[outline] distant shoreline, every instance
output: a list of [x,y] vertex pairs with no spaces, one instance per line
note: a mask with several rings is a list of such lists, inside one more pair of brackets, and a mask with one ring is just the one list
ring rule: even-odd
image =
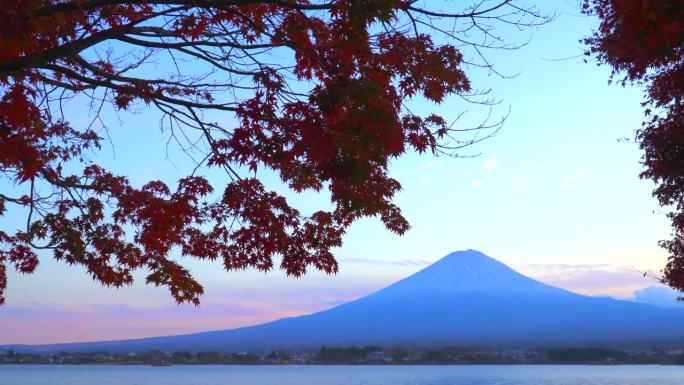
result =
[[[230,363],[218,364],[196,363],[185,363],[160,366],[162,367],[185,366],[272,366],[289,367],[320,366],[357,366],[388,367],[392,366],[401,367],[430,366],[684,366],[684,364],[668,363],[594,363],[590,362],[564,363],[550,363],[545,363],[442,363],[408,363],[404,364],[394,363],[387,364],[369,363],[336,363],[290,364],[256,363],[254,364],[234,364]],[[59,363],[0,363],[0,368],[4,366],[109,366],[113,367],[122,366],[128,367],[132,366],[139,367],[160,367],[155,365],[140,363],[69,363],[65,364]]]
[[118,353],[110,353],[105,351],[93,352],[25,353],[12,350],[0,351],[0,364],[83,365],[138,366],[223,365],[278,366],[304,365],[309,366],[325,365],[378,366],[455,365],[684,365],[684,349],[661,350],[657,349],[626,350],[584,347],[568,347],[538,348],[527,350],[493,349],[456,347],[421,349],[399,347],[385,348],[369,345],[361,347],[322,347],[317,350],[279,350],[255,352],[204,352],[182,351],[169,352],[157,351]]

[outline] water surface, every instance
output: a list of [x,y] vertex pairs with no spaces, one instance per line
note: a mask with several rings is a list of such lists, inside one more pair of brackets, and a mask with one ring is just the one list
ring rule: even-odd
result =
[[62,365],[0,365],[0,385],[684,385],[684,366],[646,366],[522,365],[511,366],[489,365],[426,366],[198,366],[151,367],[147,366]]

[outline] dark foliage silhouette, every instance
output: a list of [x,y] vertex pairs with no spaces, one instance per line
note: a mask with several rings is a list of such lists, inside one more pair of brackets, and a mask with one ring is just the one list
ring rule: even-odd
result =
[[[172,254],[222,262],[226,270],[254,268],[267,272],[280,257],[280,269],[296,277],[311,267],[333,274],[339,267],[330,249],[340,245],[346,228],[360,217],[377,216],[393,232],[403,234],[410,226],[392,200],[401,185],[387,174],[388,161],[410,151],[452,154],[497,130],[499,121],[476,127],[456,127],[437,114],[421,116],[411,112],[405,102],[418,96],[439,104],[449,95],[458,95],[467,101],[480,100],[464,70],[465,64],[492,69],[482,52],[488,48],[509,48],[492,27],[496,25],[522,27],[543,23],[549,19],[515,1],[474,2],[460,12],[439,10],[453,8],[452,3],[399,0],[209,0],[205,1],[11,0],[0,6],[0,171],[3,182],[0,191],[0,215],[12,206],[26,215],[25,228],[0,230],[0,304],[9,266],[27,274],[37,269],[39,249],[61,261],[84,266],[95,281],[117,287],[132,283],[134,270],[148,271],[147,283],[168,287],[176,301],[198,303],[203,288]],[[117,110],[157,109],[171,140],[199,156],[196,168],[174,186],[153,179],[139,187],[91,159],[102,143],[103,129],[72,124],[62,104],[74,97],[90,98],[98,120],[102,108]],[[279,194],[266,188],[256,174],[258,169],[274,170],[292,191],[329,189],[333,209],[304,215]],[[230,179],[226,186],[214,186],[196,170],[220,167]],[[218,112],[231,116],[225,123],[214,123]],[[472,49],[475,59],[466,59],[462,49]]]
[[588,54],[594,55],[600,63],[613,67],[613,79],[622,84],[633,83],[645,86],[647,91],[644,104],[646,119],[635,135],[642,149],[644,170],[640,177],[653,180],[656,184],[654,195],[662,206],[668,208],[673,230],[672,238],[661,242],[661,246],[669,252],[670,257],[663,271],[662,281],[677,290],[684,291],[684,2],[676,0],[629,1],[609,0],[585,0],[584,13],[599,15],[601,23],[594,35],[585,41],[590,47]]

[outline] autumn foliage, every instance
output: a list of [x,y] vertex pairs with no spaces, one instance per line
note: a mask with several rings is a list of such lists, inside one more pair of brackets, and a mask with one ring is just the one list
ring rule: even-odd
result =
[[640,176],[653,180],[656,184],[654,195],[662,206],[672,209],[669,215],[674,230],[672,239],[660,243],[670,254],[662,280],[674,288],[684,292],[684,2],[680,0],[594,0],[584,2],[585,12],[599,16],[601,23],[594,35],[586,41],[590,46],[590,52],[602,63],[610,65],[614,70],[613,77],[623,83],[631,82],[646,86],[647,92],[645,106],[646,120],[637,132],[636,138],[644,152],[643,159],[644,170]]
[[[9,266],[28,274],[37,268],[40,255],[83,266],[97,282],[118,287],[132,283],[134,270],[147,271],[147,283],[168,287],[176,301],[197,303],[203,288],[180,262],[182,257],[221,261],[226,270],[250,268],[270,270],[276,258],[286,273],[297,277],[311,267],[331,273],[339,270],[331,249],[340,245],[346,228],[359,217],[378,216],[390,231],[401,234],[410,227],[392,200],[401,185],[388,175],[388,162],[410,150],[429,152],[449,151],[473,142],[454,138],[460,130],[438,115],[418,116],[405,107],[410,98],[423,98],[439,104],[449,95],[472,96],[472,85],[463,69],[465,58],[456,44],[486,49],[497,44],[490,23],[533,25],[544,18],[514,1],[476,2],[459,13],[425,8],[410,0],[286,0],[126,1],[104,0],[9,0],[0,7],[0,203],[0,215],[11,208],[26,215],[25,228],[0,230],[0,304]],[[105,134],[92,125],[74,126],[62,112],[62,104],[75,95],[121,111],[140,106],[154,108],[167,119],[170,136],[198,133],[204,139],[201,166],[224,170],[231,182],[216,187],[194,170],[172,186],[156,179],[137,187],[124,175],[115,175],[95,160]],[[304,215],[277,192],[269,191],[255,175],[260,168],[274,170],[293,191],[329,189],[334,209]],[[210,112],[229,114],[236,118],[217,123],[205,116]],[[165,63],[170,71],[151,70],[152,61]],[[449,20],[450,29],[440,29],[439,21]]]

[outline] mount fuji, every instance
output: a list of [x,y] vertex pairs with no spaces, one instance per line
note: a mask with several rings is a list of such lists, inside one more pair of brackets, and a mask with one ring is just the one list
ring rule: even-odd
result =
[[287,318],[249,327],[184,335],[113,341],[32,346],[26,345],[10,346],[15,350],[32,352],[47,351],[108,351],[112,352],[158,350],[169,351],[185,350],[204,351],[251,351],[282,348],[317,348],[321,346],[375,345],[386,346],[398,345],[415,346],[477,345],[484,346],[526,346],[572,344],[614,346],[647,345],[665,345],[684,342],[684,309],[664,309],[649,305],[607,298],[589,297],[547,285],[518,273],[504,264],[475,250],[466,250],[452,253],[420,271],[372,294],[327,310],[303,316]]

